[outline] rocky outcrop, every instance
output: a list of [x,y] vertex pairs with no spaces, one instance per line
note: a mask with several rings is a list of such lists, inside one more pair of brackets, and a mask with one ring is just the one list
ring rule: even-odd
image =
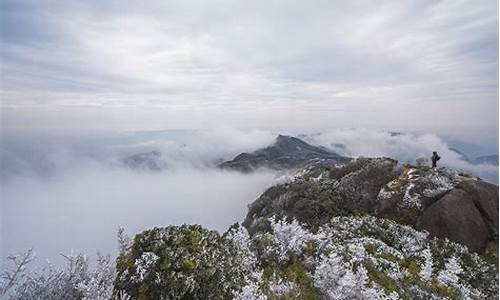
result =
[[454,189],[448,193],[438,201],[426,209],[420,217],[418,222],[418,228],[429,232],[432,236],[440,238],[447,238],[453,241],[466,245],[472,250],[478,252],[483,251],[488,241],[488,229],[474,203],[473,199],[465,191],[458,189]]
[[466,192],[472,199],[476,208],[481,214],[483,220],[488,227],[490,235],[498,235],[499,221],[499,201],[498,203],[499,195],[498,186],[482,181],[472,181],[464,181],[457,185],[457,189],[460,189]]
[[195,226],[173,226],[146,231],[136,236],[132,245],[122,251],[117,260],[118,276],[113,287],[116,294],[123,292],[135,299],[373,299],[498,299],[498,256],[473,253],[483,251],[487,243],[495,241],[498,230],[498,187],[471,176],[443,168],[435,169],[406,165],[399,168],[396,161],[388,158],[362,158],[342,166],[314,164],[295,173],[289,181],[271,187],[251,205],[243,225],[235,224],[223,235]]
[[331,218],[336,216],[369,215],[390,219],[417,229],[428,231],[432,237],[446,238],[462,244],[479,253],[483,253],[488,244],[498,242],[498,187],[482,181],[478,178],[444,168],[434,169],[425,166],[417,167],[409,165],[397,167],[397,161],[387,158],[360,158],[344,166],[336,167],[315,166],[307,168],[296,174],[293,180],[270,188],[250,206],[244,224],[251,234],[258,231],[265,231],[269,229],[269,217],[274,216],[290,219],[295,219],[314,231]]
[[389,218],[422,230],[428,231],[431,236],[449,239],[467,246],[474,251],[482,253],[490,242],[497,242],[498,224],[498,186],[484,182],[472,176],[455,172],[444,168],[436,169],[425,167],[415,167],[408,165],[403,167],[403,169],[399,177],[390,182],[382,188],[379,194],[375,214],[380,217]]
[[424,166],[417,167],[409,165],[403,166],[399,175],[384,186],[380,190],[375,208],[375,214],[380,217],[389,218],[397,221],[402,224],[413,225],[417,223],[418,219],[425,209],[455,187],[459,183],[466,178],[455,172],[443,168],[439,169],[434,169]]
[[498,187],[481,181],[468,180],[462,182],[440,199],[425,210],[419,219],[416,228],[428,231],[430,235],[440,238],[447,238],[453,241],[458,242],[469,247],[472,251],[479,252],[483,252],[488,244],[493,241],[497,240],[498,230]]
[[302,168],[313,165],[331,165],[348,163],[351,159],[346,157],[341,156],[324,148],[313,146],[297,138],[283,135],[279,135],[276,139],[275,143],[267,148],[261,149],[251,153],[241,153],[232,160],[224,162],[219,165],[219,168],[235,170],[243,172],[250,172],[256,169],[262,168],[266,168],[278,170],[285,170]]

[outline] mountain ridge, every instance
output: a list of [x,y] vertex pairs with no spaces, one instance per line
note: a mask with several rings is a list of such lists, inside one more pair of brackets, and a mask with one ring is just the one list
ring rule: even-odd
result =
[[347,163],[353,159],[342,156],[324,147],[311,145],[300,139],[295,137],[283,135],[279,134],[276,138],[274,143],[267,147],[255,151],[251,153],[241,153],[236,156],[230,161],[226,161],[218,165],[219,168],[248,172],[261,168],[267,168],[279,170],[298,169],[317,164],[324,165],[331,165]]
[[288,181],[274,185],[267,190],[249,206],[247,215],[242,224],[236,223],[223,234],[195,225],[171,226],[147,230],[137,235],[131,245],[121,253],[117,260],[117,279],[114,284],[114,292],[123,292],[135,298],[158,299],[165,295],[169,298],[261,300],[273,299],[443,299],[494,298],[498,296],[497,272],[498,248],[498,186],[484,182],[480,178],[448,169],[408,165],[398,166],[396,159],[383,158],[360,158],[343,165],[311,164],[296,171]]

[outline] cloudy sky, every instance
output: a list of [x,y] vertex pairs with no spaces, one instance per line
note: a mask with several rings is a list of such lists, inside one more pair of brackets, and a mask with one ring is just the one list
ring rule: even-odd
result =
[[423,0],[409,1],[188,1],[80,1],[2,0],[0,6],[2,29],[2,66],[1,71],[2,127],[8,129],[90,129],[137,130],[214,127],[218,126],[282,128],[341,128],[363,127],[397,130],[423,131],[484,139],[497,139],[498,125],[498,1]]

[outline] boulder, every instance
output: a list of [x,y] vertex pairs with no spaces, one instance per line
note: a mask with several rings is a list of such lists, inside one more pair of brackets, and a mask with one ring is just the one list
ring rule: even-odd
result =
[[479,180],[467,180],[460,183],[457,188],[467,192],[471,197],[476,207],[482,215],[483,220],[488,227],[491,235],[496,236],[498,235],[499,222],[498,224],[499,216],[499,200],[498,186]]
[[482,252],[485,248],[489,239],[489,233],[488,226],[484,221],[482,215],[474,203],[473,196],[464,190],[457,188],[451,191],[426,209],[420,218],[416,228],[420,229],[427,230],[431,236],[449,239],[467,246],[471,250],[477,252]]

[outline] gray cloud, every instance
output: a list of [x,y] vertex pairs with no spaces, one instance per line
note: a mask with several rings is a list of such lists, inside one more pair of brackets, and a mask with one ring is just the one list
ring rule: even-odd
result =
[[[145,4],[132,1],[67,1],[60,3],[37,1],[4,1],[2,8],[3,45],[2,50],[2,101],[3,127],[54,127],[134,129],[185,128],[224,125],[255,127],[292,127],[299,123],[312,127],[339,126],[343,127],[364,126],[391,129],[414,128],[442,133],[460,134],[468,127],[471,135],[486,131],[489,136],[496,136],[498,117],[498,3],[491,1],[393,1],[371,2],[320,1],[313,4],[300,1],[256,1],[249,3],[236,3],[222,0],[209,3],[195,1],[161,1]],[[63,114],[74,122],[60,118],[60,124],[52,124],[54,117]],[[25,116],[31,120],[32,125],[26,125]]]

